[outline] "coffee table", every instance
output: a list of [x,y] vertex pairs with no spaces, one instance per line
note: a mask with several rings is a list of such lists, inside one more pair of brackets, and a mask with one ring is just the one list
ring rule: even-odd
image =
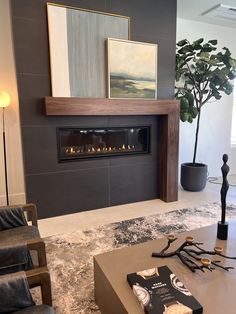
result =
[[[202,304],[204,310],[204,314],[236,314],[236,309],[236,261],[215,256],[215,259],[222,260],[222,265],[233,266],[235,269],[228,271],[228,272],[218,268],[211,272],[207,270],[203,274],[200,270],[193,273],[176,257],[166,258],[155,258],[151,257],[152,252],[158,252],[165,246],[167,242],[165,238],[161,238],[143,243],[101,254],[94,256],[95,301],[103,314],[144,314],[126,279],[127,274],[146,269],[167,265],[189,289],[197,300]],[[236,221],[229,221],[229,236],[227,241],[224,241],[216,239],[216,225],[201,228],[188,232],[177,234],[178,240],[171,245],[173,249],[183,242],[187,235],[192,235],[197,242],[204,242],[203,248],[211,250],[216,246],[222,246],[226,255],[236,256]]]

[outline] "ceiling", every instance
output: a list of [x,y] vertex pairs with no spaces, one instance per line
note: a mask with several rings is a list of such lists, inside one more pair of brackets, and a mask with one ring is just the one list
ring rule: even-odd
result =
[[[236,0],[177,0],[177,17],[180,18],[198,21],[201,22],[219,25],[234,28],[236,28]],[[214,7],[216,8],[211,11]]]

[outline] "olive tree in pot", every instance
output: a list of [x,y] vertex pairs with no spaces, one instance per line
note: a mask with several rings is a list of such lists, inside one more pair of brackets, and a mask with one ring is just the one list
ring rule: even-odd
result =
[[177,43],[176,62],[176,98],[180,100],[180,119],[184,122],[192,123],[195,118],[197,119],[196,123],[195,142],[192,162],[181,164],[181,185],[185,190],[198,191],[204,189],[207,179],[207,165],[196,162],[196,156],[197,152],[201,113],[202,107],[208,103],[212,99],[219,100],[224,93],[230,95],[233,90],[233,86],[231,82],[236,76],[236,60],[232,58],[229,49],[224,47],[221,52],[216,52],[217,48],[217,40],[210,40],[205,43],[203,37],[191,43],[186,39],[182,40]]

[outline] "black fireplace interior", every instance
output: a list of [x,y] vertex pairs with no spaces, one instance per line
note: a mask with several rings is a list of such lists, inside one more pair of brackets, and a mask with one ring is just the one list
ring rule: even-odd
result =
[[125,155],[148,154],[150,153],[150,126],[134,126],[130,127],[120,127],[98,128],[89,128],[63,127],[57,128],[58,142],[58,152],[59,162],[69,161],[84,158],[118,156]]

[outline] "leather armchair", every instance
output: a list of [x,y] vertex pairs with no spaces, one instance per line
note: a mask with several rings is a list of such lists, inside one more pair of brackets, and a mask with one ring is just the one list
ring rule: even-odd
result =
[[27,270],[36,267],[42,267],[47,265],[46,256],[45,245],[37,227],[37,210],[35,204],[26,204],[24,205],[20,205],[0,207],[0,274],[1,274],[23,270]]
[[[21,314],[52,314],[55,312],[51,306],[52,305],[51,288],[50,276],[46,267],[31,270],[24,272],[18,272],[10,274],[0,276],[0,314],[14,313]],[[41,288],[42,304],[36,306],[31,294],[30,288],[34,288],[39,286]]]

